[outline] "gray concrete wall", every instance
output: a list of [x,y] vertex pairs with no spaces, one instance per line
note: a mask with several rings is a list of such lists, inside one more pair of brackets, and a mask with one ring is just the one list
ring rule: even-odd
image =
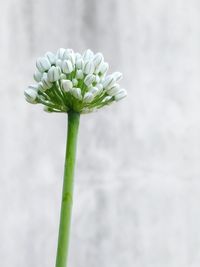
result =
[[113,71],[118,69],[124,73],[122,84],[128,91],[128,98],[120,103],[91,115],[81,117],[81,122],[77,165],[69,266],[84,267],[200,267],[200,179],[200,88],[200,2],[196,0],[114,0],[76,0],[72,1],[68,0],[8,0],[0,2],[0,58],[1,62],[0,79],[0,243],[0,267],[49,267],[54,265],[57,238],[65,146],[66,126],[66,116],[62,115],[44,113],[39,106],[28,105],[23,99],[23,91],[32,81],[32,75],[36,58],[48,50],[54,51],[60,47],[68,47],[81,51],[88,47],[94,50],[103,52]]

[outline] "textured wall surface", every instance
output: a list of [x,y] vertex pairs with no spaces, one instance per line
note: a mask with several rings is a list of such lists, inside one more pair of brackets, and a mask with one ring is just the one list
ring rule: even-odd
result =
[[9,0],[0,2],[0,57],[1,61],[0,80],[0,218],[0,267],[49,267],[54,266],[60,204],[65,147],[66,125],[66,116],[45,114],[39,106],[28,105],[24,100],[23,91],[32,81],[32,75],[36,58],[48,50],[54,51],[60,47],[68,47],[82,51],[87,48],[103,52],[112,69],[124,72],[122,84],[128,91],[129,97],[118,104],[81,119],[78,154],[69,266],[80,267],[200,267],[200,164],[200,74],[200,0],[98,0]]

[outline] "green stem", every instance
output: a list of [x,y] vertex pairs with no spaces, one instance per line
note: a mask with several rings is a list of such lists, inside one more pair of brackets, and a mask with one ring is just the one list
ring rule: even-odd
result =
[[78,132],[80,115],[79,113],[69,112],[68,115],[68,128],[67,141],[66,154],[65,163],[64,176],[62,196],[61,210],[59,231],[58,244],[56,262],[56,267],[66,267],[69,247],[70,224],[71,218],[71,214],[73,198],[73,190],[74,174],[74,170],[76,154],[76,149]]

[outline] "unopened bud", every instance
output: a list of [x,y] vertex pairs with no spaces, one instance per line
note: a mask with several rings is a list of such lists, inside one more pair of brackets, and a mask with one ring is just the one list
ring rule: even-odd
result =
[[101,53],[97,53],[94,57],[93,60],[95,68],[96,67],[98,67],[104,60],[104,58],[102,54]]
[[62,86],[65,92],[69,92],[71,88],[72,90],[73,86],[73,85],[71,81],[69,80],[62,80]]
[[44,57],[39,57],[41,58],[38,58],[36,62],[36,66],[40,72],[44,72],[50,68],[51,66],[51,65],[48,59]]
[[115,78],[116,82],[117,82],[121,80],[123,76],[122,73],[118,72],[115,72],[111,75]]
[[62,64],[62,68],[63,72],[68,74],[72,72],[73,70],[73,66],[70,60],[64,60]]
[[48,78],[50,82],[54,82],[58,80],[59,80],[61,72],[59,67],[52,66],[49,70],[48,73]]
[[48,80],[48,76],[45,72],[46,75],[43,76],[42,81],[43,87],[44,89],[48,89],[52,87],[52,82],[50,82],[49,78]]
[[86,76],[84,80],[84,82],[86,86],[90,86],[95,80],[95,75],[91,74],[90,74]]
[[110,76],[107,76],[103,82],[103,87],[106,89],[110,89],[115,83],[115,79],[112,75],[108,75]]
[[93,93],[89,92],[88,92],[86,93],[85,94],[83,100],[84,103],[88,103],[93,102],[91,101],[95,98],[94,97]]
[[92,87],[90,90],[91,93],[95,96],[101,93],[101,91],[96,87]]
[[44,74],[39,71],[36,71],[33,76],[35,81],[38,82],[40,82],[42,78],[43,75]]
[[119,92],[119,88],[120,88],[119,84],[116,84],[113,86],[108,90],[106,90],[107,94],[111,95],[109,96],[114,96],[115,95]]
[[39,88],[38,90],[38,83],[37,85],[33,84],[28,86],[29,89],[33,89],[34,91],[38,92]]
[[109,67],[108,62],[107,64],[106,62],[102,64],[100,70],[99,70],[101,74],[101,75],[105,74],[108,70]]
[[81,100],[82,100],[82,98],[81,89],[79,88],[72,88],[70,91],[70,92],[76,99]]
[[66,58],[71,61],[72,65],[75,65],[75,56],[74,52],[72,53],[68,53]]
[[84,63],[83,72],[86,74],[92,74],[94,71],[94,66],[93,62],[89,61],[87,61]]
[[56,58],[55,54],[54,54],[51,52],[47,52],[45,55],[46,59],[47,58],[51,64],[55,64],[56,60]]
[[36,91],[30,88],[29,88],[25,90],[24,93],[25,97],[27,102],[34,104],[38,103],[37,102],[36,99],[37,101],[37,95],[38,95]]
[[44,92],[47,88],[44,86],[43,82],[39,82],[38,85],[38,91]]
[[125,89],[121,89],[114,97],[115,101],[118,101],[126,97],[127,95],[127,93]]

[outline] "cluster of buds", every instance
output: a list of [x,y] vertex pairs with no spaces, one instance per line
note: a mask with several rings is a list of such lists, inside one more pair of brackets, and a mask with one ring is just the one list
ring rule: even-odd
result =
[[108,70],[108,63],[105,62],[102,54],[98,53],[94,54],[91,50],[87,50],[82,54],[76,53],[71,49],[60,48],[57,53],[47,52],[44,56],[37,59],[36,64],[37,71],[34,74],[34,80],[38,83],[30,86],[24,92],[26,100],[30,103],[35,104],[39,103],[45,105],[44,110],[48,112],[69,112],[70,110],[81,113],[88,113],[119,100],[123,99],[127,94],[125,89],[121,89],[118,83],[122,76],[121,72],[115,72],[110,75],[106,75]]

